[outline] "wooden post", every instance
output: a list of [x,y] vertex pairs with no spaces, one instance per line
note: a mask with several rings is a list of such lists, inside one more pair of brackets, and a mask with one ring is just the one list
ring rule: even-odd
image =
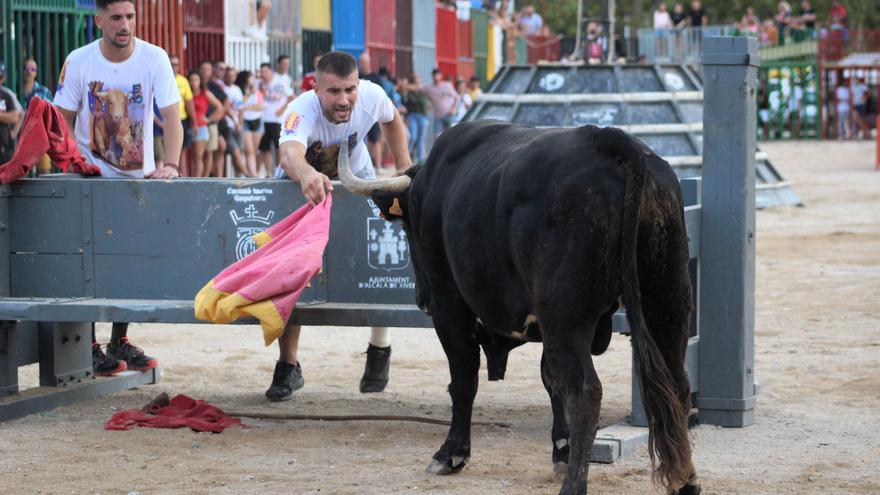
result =
[[756,400],[753,371],[754,357],[755,221],[756,94],[758,61],[756,39],[744,37],[711,37],[703,39],[704,91],[704,149],[703,156],[699,315],[699,391],[696,402],[701,422],[730,427],[741,427],[752,424]]

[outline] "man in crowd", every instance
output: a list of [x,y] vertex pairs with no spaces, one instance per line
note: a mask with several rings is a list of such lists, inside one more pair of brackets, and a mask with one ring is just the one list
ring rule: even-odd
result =
[[[367,147],[374,169],[378,170],[382,163],[382,150],[383,148],[382,135],[378,121],[370,129],[367,134]],[[382,80],[378,73],[372,71],[371,57],[366,49],[360,55],[358,60],[359,78],[367,80],[383,88]]]
[[[306,150],[318,140],[326,147],[346,142],[351,146],[349,153],[352,172],[362,178],[374,178],[374,169],[362,138],[377,121],[387,140],[399,172],[412,166],[407,147],[407,131],[402,119],[380,86],[365,80],[359,80],[357,66],[352,56],[342,52],[331,52],[322,57],[317,68],[317,89],[303,94],[289,105],[285,114],[281,140],[281,171],[300,185],[305,199],[312,205],[321,203],[332,186],[329,177],[317,171],[305,159]],[[297,358],[298,344],[301,328],[297,325],[288,325],[279,341],[280,358],[277,362],[272,383],[266,394],[271,401],[278,401],[290,399],[293,392],[303,386],[302,370]],[[364,374],[360,383],[360,392],[381,392],[387,385],[391,351],[388,328],[374,328],[371,335]]]
[[22,112],[18,109],[16,100],[13,93],[4,86],[6,81],[7,67],[5,63],[0,62],[0,164],[4,164],[12,159],[15,149],[15,130],[18,126],[22,118]]
[[179,168],[182,176],[191,176],[188,169],[185,150],[191,146],[192,134],[197,128],[196,114],[193,101],[193,95],[190,84],[186,77],[182,73],[182,69],[180,59],[177,55],[170,55],[170,62],[175,75],[175,81],[180,97],[179,112],[184,131],[182,149]]
[[[78,148],[87,162],[99,167],[103,177],[173,179],[180,176],[176,159],[180,156],[183,134],[179,111],[180,97],[169,58],[161,48],[134,37],[136,11],[134,0],[97,0],[95,22],[102,31],[102,38],[69,53],[62,69],[54,102],[66,121],[69,131],[74,132]],[[92,333],[93,368],[97,375],[110,375],[126,369],[146,370],[157,366],[158,361],[130,343],[127,337],[128,323],[114,322],[106,355]],[[156,167],[153,151],[153,104],[154,98],[164,121],[164,144],[166,159],[163,167]]]
[[223,173],[222,161],[225,157],[226,149],[226,138],[227,128],[225,120],[225,116],[229,108],[230,104],[224,88],[221,69],[225,72],[225,63],[221,60],[204,61],[199,65],[199,70],[202,81],[206,81],[206,86],[208,90],[219,102],[222,107],[221,111],[217,113],[210,103],[207,114],[209,118],[208,127],[209,138],[205,149],[207,153],[205,160],[204,177],[221,177]]
[[434,131],[435,137],[438,136],[447,129],[453,125],[454,107],[457,97],[457,93],[451,82],[444,80],[442,72],[438,69],[432,70],[432,84],[424,86],[422,90],[427,94],[431,101],[434,112]]
[[287,73],[290,64],[289,57],[282,54],[277,60],[277,72],[273,71],[271,65],[266,63],[262,64],[260,70],[262,90],[264,94],[264,103],[262,119],[264,127],[264,133],[259,144],[260,161],[268,174],[272,175],[276,162],[276,158],[273,152],[277,151],[281,128],[281,116],[287,104],[295,98],[290,77]]
[[535,11],[533,6],[529,5],[525,5],[520,14],[517,24],[521,33],[528,35],[535,35],[542,34],[544,25],[542,17],[537,13]]

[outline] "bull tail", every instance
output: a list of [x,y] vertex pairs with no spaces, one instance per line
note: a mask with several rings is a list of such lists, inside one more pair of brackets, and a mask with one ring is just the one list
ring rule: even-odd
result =
[[626,169],[626,182],[624,200],[622,236],[622,257],[624,266],[623,297],[635,352],[635,370],[639,380],[641,395],[649,426],[649,439],[648,448],[653,470],[652,480],[659,481],[671,491],[686,484],[691,473],[691,445],[688,435],[685,409],[678,396],[671,373],[651,333],[647,327],[642,308],[637,254],[639,221],[647,172],[647,148],[635,144],[632,139],[621,131],[613,130],[614,134],[607,141],[614,155],[620,157]]

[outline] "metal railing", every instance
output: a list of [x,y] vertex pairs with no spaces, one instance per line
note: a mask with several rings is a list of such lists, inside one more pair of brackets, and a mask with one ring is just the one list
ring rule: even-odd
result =
[[717,25],[715,26],[693,27],[678,29],[658,29],[648,28],[639,30],[638,35],[639,57],[649,64],[668,63],[700,63],[700,59],[703,38],[713,36],[733,36],[738,31],[734,25]]

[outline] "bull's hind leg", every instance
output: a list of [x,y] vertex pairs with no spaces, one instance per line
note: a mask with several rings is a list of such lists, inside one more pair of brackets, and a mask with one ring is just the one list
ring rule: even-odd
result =
[[478,374],[480,362],[479,348],[474,331],[475,317],[456,293],[451,304],[447,301],[433,301],[432,314],[436,331],[448,360],[451,380],[448,388],[452,401],[452,416],[451,425],[445,442],[435,454],[426,472],[437,474],[449,474],[459,472],[467,463],[470,456],[471,426],[472,408],[478,385]]
[[544,354],[549,375],[552,380],[551,387],[560,397],[569,428],[569,453],[566,474],[560,494],[586,494],[589,462],[598,424],[602,395],[602,388],[590,355],[590,347],[598,316],[588,320],[571,318],[569,322],[560,320],[558,310],[548,310],[549,316],[539,311],[538,317],[543,336]]
[[569,458],[569,442],[570,432],[561,395],[553,386],[554,381],[550,373],[549,367],[547,364],[546,356],[542,353],[541,364],[541,375],[544,386],[550,398],[553,417],[553,424],[551,433],[552,447],[552,460],[554,473],[559,474],[564,474],[567,470]]

